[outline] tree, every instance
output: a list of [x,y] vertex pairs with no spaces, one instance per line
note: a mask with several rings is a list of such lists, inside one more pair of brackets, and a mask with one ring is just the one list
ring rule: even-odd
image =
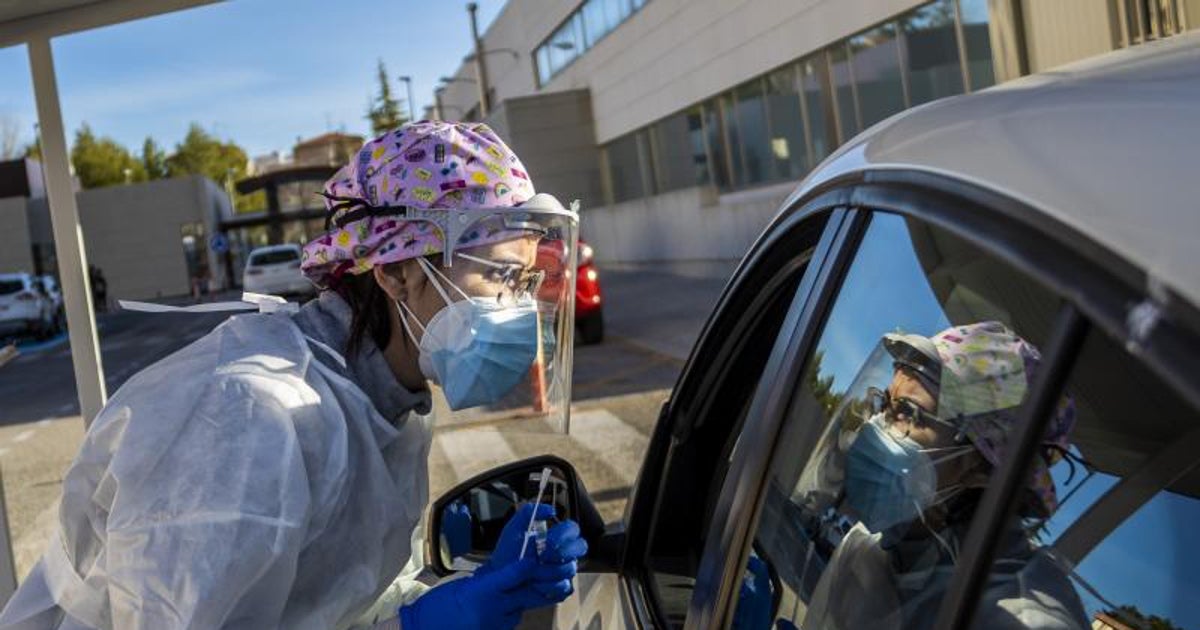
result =
[[[172,177],[191,174],[203,175],[224,186],[246,176],[248,160],[245,151],[234,142],[223,142],[203,129],[198,123],[192,123],[187,134],[182,142],[176,145],[175,150],[165,161],[168,176]],[[236,210],[254,210],[261,209],[263,202],[257,196],[234,195],[233,202]]]
[[127,149],[109,137],[97,137],[85,122],[76,133],[70,156],[75,172],[83,188],[96,188],[145,180],[145,172],[141,164]]
[[1113,610],[1106,610],[1106,614],[1122,622],[1140,630],[1183,630],[1169,620],[1155,615],[1145,615],[1136,606],[1128,605],[1122,605]]
[[166,154],[151,137],[147,136],[143,144],[141,158],[142,166],[146,176],[150,180],[162,179],[168,176],[168,171],[166,161]]
[[17,119],[13,116],[7,114],[0,117],[0,160],[11,160],[22,156],[22,148],[20,145],[20,125]]
[[400,101],[393,96],[384,63],[381,58],[378,62],[377,76],[379,84],[379,93],[370,101],[366,118],[370,121],[373,133],[377,136],[396,128],[407,122],[407,118],[403,115],[400,105]]

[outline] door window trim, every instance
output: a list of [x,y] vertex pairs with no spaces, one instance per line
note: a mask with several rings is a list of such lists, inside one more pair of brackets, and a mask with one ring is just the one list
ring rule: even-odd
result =
[[[840,286],[847,261],[853,259],[870,213],[885,212],[916,219],[950,232],[1045,285],[1064,302],[1041,369],[1022,408],[1018,441],[1036,439],[1049,416],[1044,406],[1060,394],[1086,332],[1093,327],[1127,344],[1152,372],[1193,406],[1200,408],[1200,382],[1189,382],[1187,375],[1200,373],[1200,311],[1148,280],[1145,272],[1068,226],[1018,200],[948,176],[913,170],[896,169],[850,173],[824,183],[803,199],[791,199],[764,237],[797,217],[802,218],[829,209],[829,199],[837,198],[865,219],[857,221],[857,233],[842,241],[826,262],[843,261],[838,274],[824,274],[824,283],[811,288],[814,295],[828,295]],[[743,469],[732,467],[719,501],[733,505],[735,495],[755,491],[750,515],[730,512],[723,528],[710,528],[686,627],[729,626],[736,604],[736,589],[757,526],[764,493],[776,453],[774,439],[782,428],[782,417],[747,427],[758,435],[743,435],[770,448],[753,478],[742,479]],[[999,528],[973,528],[964,548],[963,559],[974,558],[975,563],[961,562],[957,567],[939,613],[937,628],[969,626],[980,590],[991,568],[989,559],[999,542]],[[1022,477],[1031,451],[1009,459],[983,497],[979,522],[999,521],[1004,512],[1015,509],[1015,488]],[[812,340],[827,314],[827,304],[813,317],[802,319],[793,335]],[[1136,309],[1152,312],[1151,325],[1138,330],[1132,316]],[[790,400],[797,382],[793,377],[776,396]],[[702,586],[717,597],[699,598]],[[807,346],[798,363],[809,358]]]

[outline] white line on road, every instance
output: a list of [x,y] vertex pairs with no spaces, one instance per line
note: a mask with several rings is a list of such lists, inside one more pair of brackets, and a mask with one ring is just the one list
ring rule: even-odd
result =
[[66,413],[72,411],[76,405],[73,403],[69,403],[60,406],[55,410],[59,413]]
[[12,440],[13,443],[20,443],[26,441],[32,437],[36,433],[36,429],[28,429],[15,436]]
[[43,418],[35,423],[37,427],[44,427],[50,424],[53,420],[53,418]]
[[570,433],[572,440],[580,447],[597,455],[599,461],[603,461],[627,484],[633,484],[641,467],[648,438],[619,417],[605,409],[572,410]]
[[517,456],[503,436],[496,429],[466,429],[437,433],[436,439],[444,453],[456,477],[453,485],[465,480],[473,475],[498,465],[515,461]]

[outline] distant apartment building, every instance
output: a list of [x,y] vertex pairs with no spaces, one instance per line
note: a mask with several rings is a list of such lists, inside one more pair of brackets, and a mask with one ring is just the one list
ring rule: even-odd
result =
[[297,166],[328,165],[339,165],[346,164],[357,150],[362,146],[366,139],[362,136],[337,132],[331,132],[306,140],[298,141],[293,148],[292,163]]
[[[509,0],[482,37],[491,105],[486,118],[522,157],[540,190],[584,201],[583,232],[602,260],[674,260],[739,258],[800,180],[837,147],[870,126],[897,112],[943,97],[972,92],[1034,72],[1200,27],[1199,0],[748,0]],[[473,58],[468,57],[435,99],[444,118],[477,119],[482,109]]]

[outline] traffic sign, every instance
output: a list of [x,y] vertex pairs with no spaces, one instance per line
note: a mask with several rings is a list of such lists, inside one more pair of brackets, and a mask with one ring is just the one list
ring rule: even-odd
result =
[[209,240],[210,249],[219,254],[224,253],[229,250],[229,245],[227,237],[222,233],[219,232],[212,235]]

